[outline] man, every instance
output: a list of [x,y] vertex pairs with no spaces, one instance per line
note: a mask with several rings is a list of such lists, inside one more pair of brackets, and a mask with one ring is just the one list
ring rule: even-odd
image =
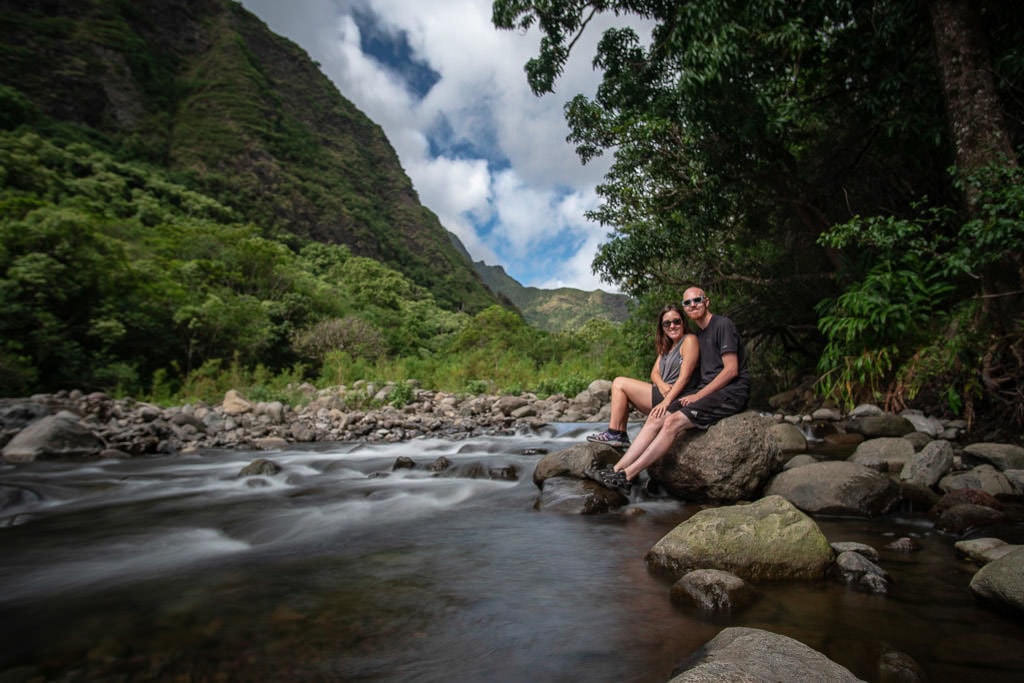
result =
[[710,313],[709,299],[699,287],[691,287],[685,290],[682,303],[685,314],[696,323],[700,353],[699,360],[700,379],[696,391],[673,400],[663,418],[648,420],[628,450],[612,468],[587,473],[606,485],[628,493],[635,477],[642,471],[665,455],[672,446],[680,430],[694,428],[707,429],[711,424],[745,409],[749,398],[750,381],[746,366],[746,353],[736,327],[727,317]]

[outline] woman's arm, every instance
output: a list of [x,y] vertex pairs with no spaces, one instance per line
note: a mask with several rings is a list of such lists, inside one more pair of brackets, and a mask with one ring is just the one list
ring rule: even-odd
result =
[[696,368],[699,355],[699,346],[696,336],[692,334],[686,334],[678,349],[682,359],[678,380],[667,391],[663,392],[664,400],[657,406],[653,406],[651,414],[654,417],[661,417],[667,410],[668,405],[678,396],[687,385]]
[[669,391],[672,385],[665,382],[660,373],[660,355],[654,362],[650,375],[652,385],[657,388],[663,396]]

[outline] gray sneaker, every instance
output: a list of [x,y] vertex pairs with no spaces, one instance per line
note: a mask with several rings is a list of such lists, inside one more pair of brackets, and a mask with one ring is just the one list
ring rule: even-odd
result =
[[627,449],[631,443],[627,434],[617,434],[605,429],[605,431],[595,434],[587,435],[587,441],[597,443],[602,443],[620,449]]
[[623,470],[616,471],[612,470],[601,470],[599,474],[605,486],[619,491],[627,496],[630,494],[632,483],[626,476]]

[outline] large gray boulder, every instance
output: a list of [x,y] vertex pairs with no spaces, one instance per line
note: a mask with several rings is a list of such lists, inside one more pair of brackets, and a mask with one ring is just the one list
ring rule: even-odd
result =
[[848,670],[815,650],[792,638],[755,628],[733,627],[725,629],[705,645],[689,669],[671,679],[669,683],[762,683],[778,681],[828,681],[832,683],[841,683],[861,681]]
[[871,415],[848,421],[847,430],[861,434],[867,439],[886,437],[900,437],[916,430],[913,424],[903,417],[890,413],[884,413],[877,415]]
[[769,429],[772,435],[776,440],[783,454],[804,453],[807,449],[807,440],[803,431],[795,425],[784,422],[772,424]]
[[970,583],[970,587],[973,593],[984,600],[1015,610],[1019,614],[1024,612],[1024,548],[1020,548],[988,563],[975,574]]
[[833,551],[816,523],[781,497],[771,496],[750,504],[707,509],[700,511],[668,533],[652,547],[644,559],[654,569],[668,572],[677,577],[697,569],[719,569],[750,581],[823,578],[833,559]]
[[918,486],[929,488],[935,486],[938,482],[952,467],[954,463],[954,454],[952,446],[948,441],[939,440],[930,442],[919,452],[914,454],[903,468],[900,474],[900,480]]
[[572,477],[580,479],[586,479],[584,472],[588,467],[601,467],[607,465],[613,465],[621,457],[621,453],[612,447],[600,443],[582,442],[563,450],[550,453],[541,458],[537,463],[534,470],[533,479],[535,484],[542,488],[546,480],[553,477]]
[[964,462],[970,465],[986,463],[992,465],[1001,471],[1017,469],[1024,469],[1024,447],[1003,443],[980,442],[965,446],[963,450]]
[[864,465],[881,472],[900,472],[915,454],[914,446],[909,440],[899,437],[882,437],[867,440],[858,445],[849,461]]
[[998,538],[989,537],[958,541],[955,545],[956,551],[980,566],[995,560],[1024,547],[1016,544],[1010,544]]
[[705,612],[730,612],[735,608],[744,606],[753,599],[753,589],[742,579],[728,572],[715,569],[699,569],[688,573],[674,583],[671,589],[670,596],[673,603],[684,607],[693,606]]
[[54,415],[49,415],[38,420],[17,433],[4,447],[2,451],[3,460],[10,463],[30,462],[39,459],[69,459],[98,457],[107,445],[96,435],[81,423],[77,416],[67,411],[62,411]]
[[866,516],[886,514],[900,499],[899,486],[889,477],[862,465],[846,461],[824,461],[784,471],[774,477],[765,488],[765,495],[779,495],[809,514],[836,514]]
[[763,485],[781,465],[781,453],[778,442],[770,430],[770,421],[752,411],[726,418],[712,426],[705,432],[691,430],[683,436],[672,451],[648,469],[648,474],[672,496],[690,501],[733,502],[756,497]]
[[943,477],[938,484],[938,488],[945,493],[961,489],[976,489],[981,490],[993,496],[1006,495],[1014,495],[1016,491],[1015,487],[1003,473],[991,465],[985,464],[974,467],[968,471],[949,474]]
[[585,515],[605,513],[628,504],[629,500],[621,493],[591,481],[565,476],[556,476],[545,479],[541,492],[534,502],[534,509],[543,511]]

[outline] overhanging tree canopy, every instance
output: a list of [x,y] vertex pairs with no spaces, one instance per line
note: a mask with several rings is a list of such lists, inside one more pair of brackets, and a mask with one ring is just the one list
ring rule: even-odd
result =
[[[974,280],[973,265],[935,257],[954,243],[964,223],[985,213],[983,206],[967,203],[946,170],[954,162],[968,175],[989,167],[1016,168],[1012,150],[1022,131],[1022,12],[1013,5],[959,1],[744,0],[543,2],[497,0],[493,6],[496,27],[542,31],[541,52],[525,66],[534,93],[550,93],[579,35],[597,14],[635,15],[654,22],[649,40],[624,24],[604,31],[593,62],[603,79],[594,97],[577,96],[565,107],[571,137],[583,162],[611,150],[615,160],[600,190],[604,203],[592,216],[613,230],[594,263],[595,269],[634,295],[663,300],[696,281],[728,301],[729,312],[762,347],[762,357],[801,348],[816,355],[821,348],[818,317],[840,322],[821,329],[833,352],[819,369],[834,380],[823,385],[853,401],[866,388],[894,391],[908,362],[938,334],[951,334],[947,317],[951,302],[1021,289],[1011,276],[1015,257],[1008,254]],[[917,224],[915,251],[877,248],[877,228],[856,227],[872,216]],[[1020,294],[1001,297],[1000,333],[1006,338],[1020,322]],[[950,135],[964,129],[963,108],[973,92],[975,113],[991,123],[984,136]],[[990,185],[1002,200],[1003,238],[1020,233],[1020,208]],[[910,291],[916,299],[899,327],[888,331],[885,313]],[[881,316],[863,312],[864,283],[890,286],[873,302]],[[839,295],[853,291],[857,306],[844,308]],[[961,45],[974,46],[974,60],[962,60]],[[839,238],[827,236],[841,225],[853,226]],[[880,269],[904,274],[886,279]],[[961,90],[949,87],[959,77]]]

